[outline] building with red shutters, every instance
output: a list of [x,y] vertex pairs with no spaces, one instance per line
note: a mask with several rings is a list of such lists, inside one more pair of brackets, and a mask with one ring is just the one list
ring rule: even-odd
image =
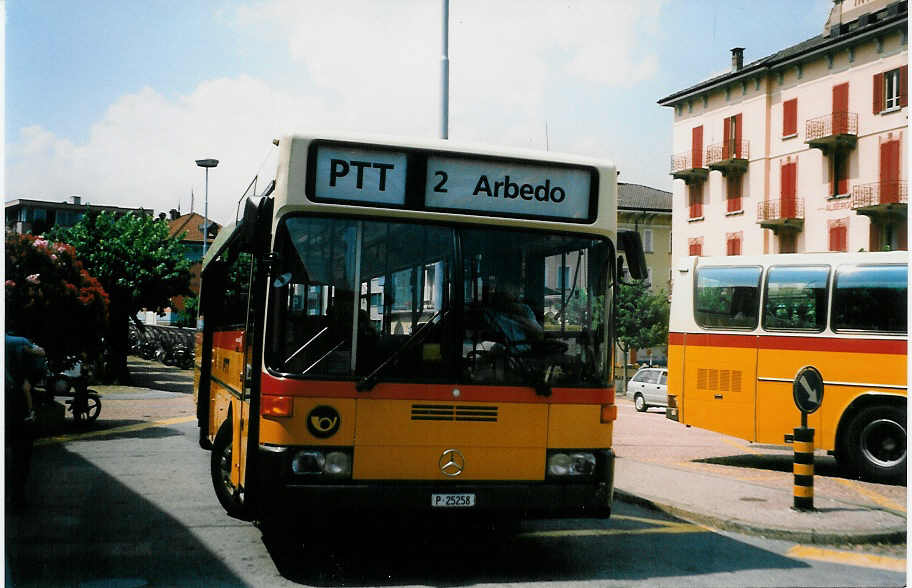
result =
[[887,0],[836,0],[820,35],[744,65],[744,48],[731,49],[731,70],[661,99],[657,103],[674,109],[673,145],[670,172],[675,180],[673,189],[672,254],[675,260],[687,255],[712,256],[773,253],[907,249],[908,156],[907,3]]

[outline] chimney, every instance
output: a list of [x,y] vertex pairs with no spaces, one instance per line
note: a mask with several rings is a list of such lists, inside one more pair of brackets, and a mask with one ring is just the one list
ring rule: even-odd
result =
[[158,216],[159,220],[164,220],[166,219],[166,215],[164,212],[160,212]]
[[73,195],[71,196],[72,200],[73,205],[81,205],[81,197],[77,195]]
[[179,211],[176,209],[171,209],[169,212],[171,221],[172,220],[176,220],[180,215]]
[[731,48],[731,72],[736,72],[740,71],[743,67],[743,56],[744,48],[741,47]]

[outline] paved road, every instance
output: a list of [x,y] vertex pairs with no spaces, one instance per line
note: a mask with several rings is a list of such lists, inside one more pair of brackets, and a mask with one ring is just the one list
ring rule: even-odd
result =
[[[51,439],[36,447],[29,505],[24,510],[6,512],[7,580],[18,586],[108,586],[183,585],[310,586],[501,585],[682,586],[904,586],[905,562],[901,554],[869,546],[851,551],[720,533],[629,504],[617,503],[612,519],[533,520],[524,522],[517,534],[501,534],[440,520],[424,521],[384,519],[354,530],[340,520],[335,528],[313,527],[302,521],[298,542],[268,546],[256,526],[226,517],[219,506],[209,482],[208,453],[198,449],[190,396],[179,392],[167,398],[141,391],[129,399],[111,389],[106,397],[98,430]],[[635,443],[624,442],[627,451],[634,452]]]

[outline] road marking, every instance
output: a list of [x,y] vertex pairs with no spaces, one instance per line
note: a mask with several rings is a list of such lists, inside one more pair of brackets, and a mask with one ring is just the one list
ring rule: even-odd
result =
[[712,532],[704,527],[693,524],[622,515],[612,515],[611,519],[634,521],[649,524],[654,524],[660,526],[643,529],[573,529],[525,532],[517,535],[521,537],[578,537],[624,535],[657,534],[702,533]]
[[901,513],[906,513],[906,508],[902,505],[897,503],[890,499],[851,480],[841,479],[836,479],[839,483],[866,497],[882,507]]
[[789,557],[801,559],[808,559],[832,563],[837,563],[859,567],[864,567],[882,569],[899,572],[904,572],[906,568],[906,559],[868,554],[841,551],[803,545],[795,545],[785,554]]
[[138,424],[93,431],[82,433],[64,435],[36,440],[34,444],[39,446],[71,442],[85,439],[138,431],[150,428],[160,427],[175,424],[190,422],[196,420],[196,416],[184,416],[156,421],[152,421]]

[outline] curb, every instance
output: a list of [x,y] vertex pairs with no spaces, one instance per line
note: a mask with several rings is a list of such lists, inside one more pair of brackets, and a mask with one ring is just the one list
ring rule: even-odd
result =
[[615,488],[614,493],[615,498],[623,502],[640,506],[664,513],[694,523],[720,530],[773,539],[780,539],[804,543],[831,545],[851,543],[905,543],[907,538],[907,526],[879,531],[844,532],[840,533],[826,532],[817,532],[813,530],[799,530],[776,527],[767,527],[733,519],[724,519],[708,514],[698,512],[667,503],[662,503]]

